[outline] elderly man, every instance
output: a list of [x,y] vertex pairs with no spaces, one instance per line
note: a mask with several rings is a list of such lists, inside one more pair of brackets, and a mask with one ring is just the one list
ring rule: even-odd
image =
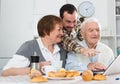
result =
[[100,42],[100,37],[101,27],[98,21],[94,18],[89,18],[85,20],[81,25],[81,34],[83,38],[83,41],[80,42],[79,39],[76,38],[78,43],[82,45],[83,47],[91,49],[92,49],[92,48],[101,52],[97,53],[94,57],[89,57],[82,55],[84,54],[79,54],[71,52],[68,53],[67,63],[66,65],[66,69],[69,69],[82,71],[86,69],[89,69],[93,71],[104,70],[105,70],[108,65],[109,67],[109,65],[114,59],[114,55],[112,50],[106,45]]
[[70,4],[67,4],[63,5],[60,9],[60,17],[62,18],[63,22],[63,29],[64,35],[62,40],[62,44],[65,50],[70,51],[74,51],[76,53],[81,53],[85,55],[90,57],[96,55],[96,52],[99,52],[93,49],[84,48],[83,46],[77,43],[75,39],[76,37],[80,40],[82,40],[81,35],[82,34],[78,33],[80,30],[80,24],[81,24],[79,20],[77,20],[77,10],[74,5]]

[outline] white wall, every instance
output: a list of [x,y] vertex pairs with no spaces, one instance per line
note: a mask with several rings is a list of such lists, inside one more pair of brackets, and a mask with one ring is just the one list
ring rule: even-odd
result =
[[[110,31],[109,32],[110,28],[112,29],[115,25],[114,20],[115,22],[114,11],[114,3],[113,2],[115,1],[109,0],[86,0],[92,2],[95,7],[95,14],[92,16],[95,17],[99,20],[102,25],[102,33],[105,34],[106,34],[106,31],[108,31],[109,35],[112,30]],[[87,1],[85,0],[65,0],[68,2],[66,3],[71,3],[75,5],[76,7],[77,9],[79,5],[79,4],[84,1]]]
[[[0,42],[0,47],[1,45],[0,52],[0,56],[11,56],[21,44],[22,43],[25,41],[33,38],[33,35],[37,35],[37,33],[36,26],[39,19],[43,16],[49,14],[54,14],[59,16],[59,10],[61,6],[65,3],[70,3],[74,4],[78,9],[78,5],[82,2],[86,0],[51,0],[53,1],[43,0],[41,3],[41,0],[1,0],[1,6],[0,29],[1,29],[0,34],[1,41]],[[114,18],[109,16],[110,13],[107,11],[113,8],[112,6],[108,6],[108,3],[111,4],[113,3],[108,0],[88,0],[92,2],[95,7],[96,13],[95,11],[94,17],[98,18],[98,19],[101,23],[103,27],[103,30],[109,28],[109,24],[111,28],[115,26],[110,23],[114,22],[112,18]],[[113,14],[113,11],[111,11],[111,14]]]
[[[40,1],[42,0],[35,0],[33,4],[33,27],[37,27],[37,23],[39,19],[45,15],[52,14],[59,16],[59,10],[62,5],[66,3],[66,0],[54,0],[50,1],[46,0]],[[32,30],[34,31],[33,34],[34,35],[36,36],[37,34],[37,30],[35,29],[36,30]]]
[[0,35],[0,55],[1,57],[8,56],[12,56],[14,52],[15,54],[16,49],[20,46],[23,41],[24,43],[24,41],[32,38],[32,33],[34,32],[31,32],[32,28],[31,26],[32,20],[32,0],[1,0],[1,13],[0,20],[1,18],[0,30],[1,28]]
[[[27,40],[33,39],[34,35],[38,35],[37,34],[36,26],[39,19],[43,16],[49,14],[54,14],[59,16],[59,10],[61,6],[65,3],[71,3],[75,5],[76,7],[77,8],[80,3],[86,0],[0,0],[0,60],[2,60],[2,64],[0,62],[0,67],[2,67],[6,62],[6,60],[7,59],[2,59],[2,57],[12,57],[14,53],[15,53],[22,43],[26,41]],[[98,18],[101,23],[103,27],[104,28],[106,29],[110,27],[114,27],[114,23],[113,11],[113,6],[109,6],[113,4],[112,2],[114,1],[110,0],[87,0],[93,2],[96,11],[94,15],[97,19]],[[112,22],[113,24],[111,24]]]
[[0,33],[0,70],[2,69],[2,65],[3,67],[11,56],[12,57],[13,55],[21,45],[24,42],[28,40],[33,39],[34,35],[36,35],[36,26],[39,19],[43,16],[49,14],[53,14],[58,15],[59,13],[59,9],[62,5],[66,3],[66,0],[54,0],[50,1],[46,0],[40,1],[42,0],[0,0]]

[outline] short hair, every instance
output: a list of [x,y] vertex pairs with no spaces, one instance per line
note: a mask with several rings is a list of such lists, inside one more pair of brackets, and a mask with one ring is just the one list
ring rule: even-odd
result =
[[37,27],[38,32],[39,36],[44,37],[46,35],[50,35],[50,32],[54,29],[56,24],[64,25],[63,24],[62,19],[54,15],[47,15],[45,16],[39,20]]
[[85,18],[83,22],[81,24],[80,29],[83,30],[85,26],[85,24],[90,22],[94,22],[98,23],[98,25],[101,31],[101,26],[98,20],[97,19],[92,17],[93,18]]
[[74,11],[78,12],[77,11],[77,10],[75,6],[71,4],[66,4],[61,7],[59,13],[60,11],[60,17],[63,18],[63,14],[66,10],[69,14],[73,14]]

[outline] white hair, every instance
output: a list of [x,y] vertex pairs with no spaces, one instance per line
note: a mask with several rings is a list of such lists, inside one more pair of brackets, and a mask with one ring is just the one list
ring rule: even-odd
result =
[[82,22],[80,27],[82,31],[85,27],[85,24],[90,22],[94,22],[98,23],[98,25],[101,31],[101,26],[98,20],[97,19],[92,17],[93,18],[85,18],[85,21],[84,19],[83,24]]

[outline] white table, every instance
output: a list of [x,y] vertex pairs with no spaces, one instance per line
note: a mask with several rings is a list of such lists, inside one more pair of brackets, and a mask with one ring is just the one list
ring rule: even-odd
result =
[[96,80],[89,81],[87,82],[82,80],[81,76],[74,78],[76,79],[70,80],[48,80],[48,82],[42,83],[34,83],[30,82],[30,80],[29,76],[25,75],[27,76],[16,76],[2,77],[1,75],[0,80],[0,84],[114,84],[112,83],[116,84],[120,84],[120,80],[115,80],[115,78],[120,77],[120,74],[115,75],[107,76],[107,80],[101,81],[94,81]]

